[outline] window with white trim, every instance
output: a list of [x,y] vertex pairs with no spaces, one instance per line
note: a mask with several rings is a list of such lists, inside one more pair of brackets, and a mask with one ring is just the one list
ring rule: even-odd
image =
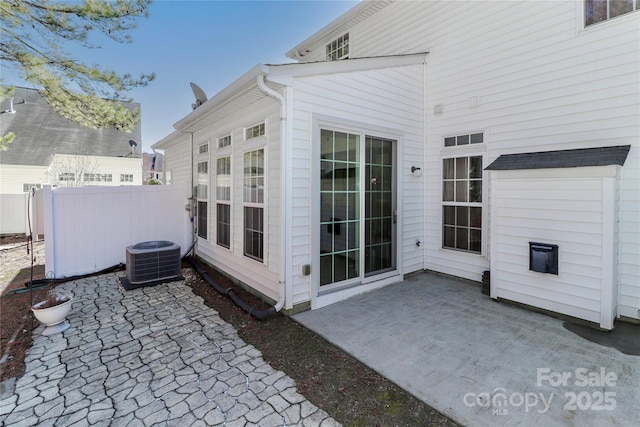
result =
[[88,173],[84,173],[83,176],[83,181],[88,182],[112,182],[113,179],[112,174],[108,174]]
[[344,59],[348,58],[349,52],[349,33],[347,33],[326,45],[326,60],[331,60],[329,61]]
[[601,22],[629,13],[640,10],[640,0],[584,0],[584,8],[585,26],[589,26]]
[[197,164],[197,213],[197,233],[199,237],[206,239],[208,238],[208,229],[207,225],[208,211],[208,184],[209,180],[208,167],[208,161],[204,161]]
[[230,249],[231,241],[231,156],[217,158],[216,177],[216,240],[218,245]]
[[132,174],[120,174],[120,182],[133,182],[134,180],[134,175]]
[[226,136],[218,138],[217,141],[218,148],[221,148],[226,147],[231,145],[231,135],[226,135]]
[[265,123],[263,122],[261,123],[256,125],[245,129],[245,139],[247,140],[265,135]]
[[68,182],[75,181],[75,173],[71,172],[60,172],[58,176],[58,180],[61,181]]
[[264,258],[264,200],[265,168],[264,149],[260,149],[245,153],[243,162],[244,166],[243,179],[244,189],[243,193],[244,233],[244,255],[252,259],[263,262]]
[[[443,158],[442,181],[443,181],[442,200],[442,246],[446,249],[452,249],[480,254],[482,250],[482,223],[483,165],[483,155],[465,155],[447,158]],[[481,135],[475,139],[482,141],[483,134],[474,134],[445,138],[445,146],[455,146],[460,137],[462,141],[461,146],[470,143],[472,135]],[[455,139],[456,144],[451,143],[451,138]]]
[[199,145],[198,149],[198,153],[201,154],[205,154],[209,152],[209,145],[210,144],[207,143]]

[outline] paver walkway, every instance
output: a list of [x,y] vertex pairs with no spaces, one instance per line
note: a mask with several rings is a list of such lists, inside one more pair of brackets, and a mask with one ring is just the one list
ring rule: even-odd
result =
[[119,272],[63,284],[57,289],[74,295],[73,309],[68,317],[71,327],[63,333],[48,337],[42,336],[42,325],[35,331],[34,343],[26,358],[26,374],[15,382],[15,392],[0,397],[0,424],[10,426],[199,426],[335,426],[339,424],[299,394],[292,379],[266,363],[257,349],[239,339],[235,328],[227,323],[182,281],[123,292],[118,285]]

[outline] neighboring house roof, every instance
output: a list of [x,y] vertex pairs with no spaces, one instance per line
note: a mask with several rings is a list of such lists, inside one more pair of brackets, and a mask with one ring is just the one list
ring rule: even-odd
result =
[[306,54],[313,50],[316,45],[325,45],[337,37],[342,35],[355,25],[360,22],[365,20],[369,17],[390,4],[393,0],[381,0],[379,1],[362,1],[344,14],[287,52],[286,56],[292,59],[298,60],[303,58]]
[[[294,78],[318,75],[328,75],[338,73],[356,72],[424,63],[428,52],[414,54],[348,59],[337,61],[322,61],[303,63],[275,64],[258,64],[221,91],[205,102],[186,116],[174,124],[174,128],[183,132],[191,132],[196,131],[203,126],[201,122],[205,117],[209,119],[212,114],[216,114],[218,120],[243,107],[258,101],[266,96],[259,88],[257,82],[258,77],[263,76],[269,87],[278,88],[291,85]],[[155,143],[152,148],[161,149],[179,136],[175,132]]]
[[[5,112],[9,109],[10,99],[5,99],[0,105],[0,134],[4,135],[8,132],[14,132],[16,136],[13,142],[9,144],[7,151],[0,152],[0,164],[48,166],[55,154],[104,156],[113,157],[124,157],[131,156],[130,140],[137,141],[136,156],[139,156],[141,145],[141,127],[139,122],[131,132],[127,133],[113,129],[92,129],[84,127],[62,117],[51,109],[36,89],[16,87],[13,94],[14,102],[14,113]],[[139,103],[125,104],[129,108],[140,108]]]
[[614,146],[580,149],[562,150],[541,152],[512,154],[500,156],[485,169],[487,170],[511,170],[534,169],[559,168],[566,168],[616,165],[623,166],[629,151],[630,145],[623,146]]

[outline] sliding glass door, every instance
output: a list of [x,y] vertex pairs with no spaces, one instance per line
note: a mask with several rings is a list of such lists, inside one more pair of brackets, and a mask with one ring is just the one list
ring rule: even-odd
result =
[[326,287],[332,285],[338,286],[361,283],[364,279],[388,271],[395,270],[396,248],[395,193],[395,141],[391,140],[329,130],[321,130],[320,179],[320,285]]

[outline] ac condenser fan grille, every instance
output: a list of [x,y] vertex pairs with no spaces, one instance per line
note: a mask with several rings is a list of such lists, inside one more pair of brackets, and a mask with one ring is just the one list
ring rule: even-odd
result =
[[126,276],[131,284],[140,284],[175,278],[181,276],[181,266],[180,247],[172,242],[164,241],[144,242],[126,248]]

